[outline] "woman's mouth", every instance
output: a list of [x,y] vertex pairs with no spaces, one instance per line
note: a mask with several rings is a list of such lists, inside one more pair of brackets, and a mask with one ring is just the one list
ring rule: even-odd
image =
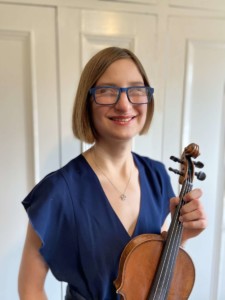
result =
[[123,116],[117,116],[113,117],[110,117],[109,119],[117,123],[123,124],[127,124],[128,123],[133,119],[135,118],[134,116],[130,117],[132,116],[127,117]]

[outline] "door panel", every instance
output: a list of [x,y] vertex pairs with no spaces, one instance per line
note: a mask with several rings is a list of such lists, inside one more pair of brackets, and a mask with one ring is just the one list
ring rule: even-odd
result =
[[[205,170],[207,177],[205,182],[199,182],[195,181],[194,185],[204,190],[203,200],[209,220],[209,225],[206,231],[199,237],[188,243],[187,248],[196,265],[196,283],[190,299],[223,299],[222,292],[222,286],[220,278],[224,278],[224,254],[220,251],[224,229],[220,230],[223,221],[224,191],[224,179],[225,171],[223,162],[225,149],[224,138],[224,129],[225,117],[224,110],[225,62],[225,22],[213,20],[182,19],[173,17],[169,20],[168,35],[168,69],[166,91],[164,139],[165,143],[164,158],[169,166],[168,156],[180,154],[184,146],[192,142],[199,144],[201,155],[199,159],[205,163]],[[172,176],[174,185],[176,185],[176,177]]]
[[[1,93],[0,100],[0,137],[1,141],[0,154],[1,165],[0,172],[1,187],[0,192],[0,233],[1,237],[0,258],[0,298],[5,300],[18,299],[17,290],[17,278],[27,222],[27,216],[21,204],[22,200],[36,182],[47,173],[59,167],[59,150],[57,101],[55,38],[55,11],[51,8],[43,8],[5,5],[0,4],[0,89]],[[47,281],[47,289],[51,299],[60,299],[60,284],[52,281],[50,274]]]

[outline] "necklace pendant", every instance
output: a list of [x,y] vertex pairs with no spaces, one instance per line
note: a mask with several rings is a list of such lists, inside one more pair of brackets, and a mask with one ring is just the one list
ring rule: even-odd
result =
[[121,194],[120,197],[120,199],[123,201],[127,199],[125,198],[127,198],[125,194]]

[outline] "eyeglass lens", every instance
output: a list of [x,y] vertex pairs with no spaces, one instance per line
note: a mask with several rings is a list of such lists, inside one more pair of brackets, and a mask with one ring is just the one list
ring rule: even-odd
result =
[[101,104],[114,104],[119,100],[121,92],[121,90],[126,92],[128,98],[131,103],[136,104],[145,104],[149,102],[151,95],[151,91],[150,93],[149,87],[130,87],[126,88],[108,87],[96,87],[92,93],[94,92],[94,96],[96,103]]

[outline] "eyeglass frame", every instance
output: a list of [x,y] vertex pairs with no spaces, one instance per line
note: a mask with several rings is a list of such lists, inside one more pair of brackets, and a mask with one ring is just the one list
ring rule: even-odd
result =
[[[122,92],[126,92],[126,97],[127,95],[128,100],[131,104],[136,105],[147,104],[151,102],[151,97],[152,97],[154,92],[154,88],[153,88],[149,86],[135,86],[125,87],[107,86],[96,86],[90,89],[89,90],[90,95],[92,95],[94,100],[96,104],[106,106],[111,106],[116,104],[119,100]],[[118,90],[118,93],[116,101],[113,103],[106,104],[100,103],[97,102],[96,97],[95,99],[96,93],[95,95],[96,90],[100,89],[101,88],[114,88]],[[135,103],[131,101],[128,94],[128,90],[132,88],[147,88],[148,92],[149,90],[150,97],[146,97],[148,98],[148,102],[139,103]]]

